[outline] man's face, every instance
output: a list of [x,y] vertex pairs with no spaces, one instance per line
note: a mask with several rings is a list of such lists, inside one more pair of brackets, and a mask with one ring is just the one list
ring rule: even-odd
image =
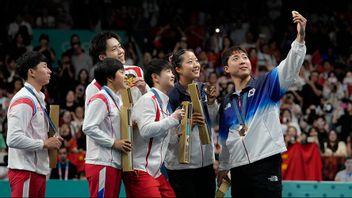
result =
[[225,72],[230,74],[232,77],[239,78],[243,79],[247,77],[251,74],[251,64],[247,54],[241,51],[234,51],[232,55],[229,58],[227,64],[224,68]]
[[352,171],[352,159],[349,159],[345,161],[346,170],[348,171]]
[[51,75],[51,71],[48,67],[47,63],[45,62],[41,62],[35,67],[36,68],[30,69],[29,73],[39,85],[43,86],[49,83]]
[[60,160],[62,161],[66,161],[67,157],[67,149],[65,148],[61,148],[59,151]]
[[106,53],[105,59],[106,57],[110,58],[114,58],[118,60],[122,63],[125,64],[125,51],[118,40],[115,38],[111,38],[106,41],[106,48],[105,55]]

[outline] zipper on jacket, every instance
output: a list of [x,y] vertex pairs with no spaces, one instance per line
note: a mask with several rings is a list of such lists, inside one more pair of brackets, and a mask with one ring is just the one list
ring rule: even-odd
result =
[[244,143],[243,138],[241,138],[241,141],[244,147],[247,158],[249,163],[251,163],[249,157],[247,149]]
[[[198,142],[200,142],[201,156],[201,167],[203,167],[203,150],[201,141]],[[199,133],[199,129],[198,127],[198,131]]]

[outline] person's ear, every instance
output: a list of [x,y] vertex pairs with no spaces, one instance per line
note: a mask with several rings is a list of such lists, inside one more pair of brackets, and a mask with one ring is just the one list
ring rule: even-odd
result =
[[100,61],[103,61],[106,57],[106,55],[102,54],[101,53],[98,57]]
[[175,70],[177,74],[181,74],[182,72],[182,71],[181,67],[175,67]]
[[159,75],[158,75],[155,73],[154,73],[151,75],[153,82],[158,83],[159,83]]
[[27,76],[30,77],[34,78],[34,69],[32,68],[30,68],[27,73]]
[[225,65],[224,67],[224,71],[227,73],[229,73],[229,66]]

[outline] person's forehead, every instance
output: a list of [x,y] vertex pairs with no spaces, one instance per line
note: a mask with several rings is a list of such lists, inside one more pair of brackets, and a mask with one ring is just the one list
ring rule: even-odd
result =
[[235,57],[236,56],[248,55],[246,53],[240,50],[236,50],[232,52],[231,56]]
[[120,45],[120,43],[117,39],[112,37],[112,38],[109,39],[105,42],[107,42],[107,46],[111,46],[109,47]]
[[47,63],[42,61],[43,62],[41,62],[36,66],[42,67],[47,66]]
[[195,54],[194,53],[190,51],[186,51],[184,55],[182,56],[185,58],[189,59],[196,58]]

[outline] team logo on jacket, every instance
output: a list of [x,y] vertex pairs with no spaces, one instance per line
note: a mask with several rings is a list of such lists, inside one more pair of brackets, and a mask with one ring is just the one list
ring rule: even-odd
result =
[[224,109],[225,110],[226,110],[231,107],[231,104],[229,102]]
[[251,88],[253,89],[249,90],[248,94],[248,98],[249,97],[253,96],[255,92],[255,88]]

